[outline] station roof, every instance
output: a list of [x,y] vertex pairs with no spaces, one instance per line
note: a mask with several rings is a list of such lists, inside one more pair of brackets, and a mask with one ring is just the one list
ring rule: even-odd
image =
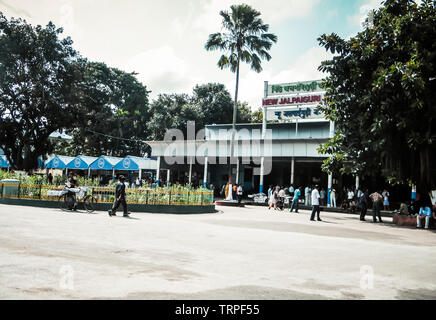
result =
[[88,170],[89,166],[96,160],[97,160],[97,157],[93,157],[80,155],[81,156],[78,156],[69,162],[66,167],[69,169],[84,170]]
[[92,170],[112,170],[115,166],[117,164],[124,159],[119,157],[103,156],[98,157],[95,161],[91,163],[90,168]]
[[118,163],[115,165],[114,169],[117,170],[130,170],[135,171],[147,169],[149,170],[153,170],[157,169],[157,160],[153,158],[144,158],[132,156],[127,156]]
[[69,163],[75,158],[73,157],[67,156],[63,156],[59,155],[61,156],[56,156],[51,159],[46,163],[45,167],[49,169],[65,169],[68,163]]

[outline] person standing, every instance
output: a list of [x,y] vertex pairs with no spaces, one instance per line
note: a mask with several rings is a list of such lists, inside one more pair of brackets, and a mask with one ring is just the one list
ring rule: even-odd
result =
[[115,194],[115,201],[113,206],[109,211],[108,209],[109,216],[114,216],[116,215],[116,211],[121,204],[122,204],[124,213],[123,214],[124,217],[128,217],[130,213],[127,211],[126,192],[126,183],[125,185],[126,180],[124,176],[120,176],[119,181],[120,182],[116,185]]
[[376,216],[378,216],[380,224],[381,223],[383,222],[381,218],[379,203],[381,202],[383,198],[381,194],[377,191],[373,193],[368,197],[373,201],[373,209],[372,207],[373,213],[373,222],[376,223]]
[[330,194],[331,207],[334,207],[335,209],[336,205],[336,190],[333,188],[332,187]]
[[47,181],[51,186],[53,183],[53,176],[51,172],[50,172],[47,177]]
[[272,198],[270,206],[270,209],[272,205],[273,206],[275,211],[276,209],[277,211],[277,205],[279,198],[279,193],[280,187],[276,186],[276,187],[272,193]]
[[290,209],[291,214],[294,208],[295,208],[295,213],[298,213],[299,203],[299,198],[301,194],[301,190],[300,192],[301,187],[294,190],[294,196]]
[[388,191],[385,188],[382,194],[383,198],[383,203],[384,209],[385,211],[389,210],[389,195],[390,195]]
[[348,189],[347,192],[347,200],[349,208],[353,207],[352,206],[351,202],[353,201],[354,195],[354,191],[353,193],[352,189]]
[[310,188],[307,186],[306,185],[304,192],[305,190],[305,205],[308,206],[310,205]]
[[237,190],[237,194],[238,204],[240,204],[242,199],[243,194],[243,190],[242,185],[238,185]]
[[324,188],[322,188],[320,192],[320,204],[321,206],[325,206],[326,192]]
[[293,196],[295,191],[294,187],[291,185],[289,189],[289,192],[291,196]]
[[315,211],[317,214],[317,219],[318,221],[322,221],[320,218],[320,206],[319,202],[320,196],[318,189],[320,187],[316,186],[315,186],[311,194],[312,210],[312,212],[310,220],[313,221],[315,220]]

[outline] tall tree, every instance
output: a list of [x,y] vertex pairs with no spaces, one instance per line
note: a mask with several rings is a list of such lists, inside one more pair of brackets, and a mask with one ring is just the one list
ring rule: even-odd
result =
[[[233,102],[230,93],[228,92],[223,84],[215,83],[209,83],[201,85],[196,85],[193,90],[193,94],[190,102],[195,105],[199,109],[200,115],[197,119],[197,128],[202,129],[205,125],[216,124],[224,124],[232,122]],[[251,118],[251,109],[246,103],[244,104],[238,103],[237,114],[237,121],[242,122],[249,122]]]
[[80,97],[78,87],[83,76],[84,61],[72,47],[72,42],[70,38],[60,39],[61,28],[57,29],[51,21],[46,27],[38,26],[34,27],[21,19],[8,19],[0,12],[0,146],[4,151],[13,168],[30,170],[38,167],[38,156],[51,152],[53,147],[49,140],[50,134],[62,128],[72,127],[80,113]]
[[325,102],[320,108],[330,119],[335,121],[336,136],[323,146],[320,150],[333,156],[325,162],[324,169],[330,171],[336,169],[357,174],[376,175],[380,173],[391,182],[416,183],[422,193],[435,186],[436,171],[433,164],[436,159],[436,41],[436,9],[434,1],[424,0],[419,6],[412,0],[386,0],[381,8],[370,15],[364,30],[348,40],[341,39],[337,34],[323,35],[318,39],[321,45],[336,55],[333,59],[322,63],[319,69],[330,74],[323,82],[327,91]]
[[[227,53],[222,55],[218,62],[218,66],[222,69],[227,68],[236,73],[235,95],[234,100],[232,128],[231,148],[230,153],[232,159],[234,151],[235,125],[236,127],[240,63],[241,61],[250,64],[252,70],[258,72],[262,72],[261,60],[265,59],[269,61],[271,57],[268,52],[271,48],[273,43],[277,42],[277,36],[271,33],[268,33],[269,25],[264,23],[260,17],[260,12],[245,4],[231,6],[231,12],[225,11],[219,11],[222,18],[222,25],[226,32],[210,34],[205,46],[206,50],[221,50]],[[229,183],[232,184],[231,164],[229,164]]]
[[109,67],[105,63],[89,62],[85,67],[84,80],[81,86],[82,96],[82,103],[84,111],[81,121],[72,131],[73,140],[66,146],[61,144],[59,152],[63,149],[65,154],[84,154],[96,156],[104,155],[123,156],[130,154],[138,156],[145,152],[146,145],[139,141],[147,139],[148,134],[147,123],[150,117],[148,98],[149,91],[136,79],[135,74],[127,73],[118,69]]

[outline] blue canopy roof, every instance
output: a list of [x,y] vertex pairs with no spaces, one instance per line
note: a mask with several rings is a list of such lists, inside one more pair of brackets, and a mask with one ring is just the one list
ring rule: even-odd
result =
[[117,157],[104,156],[100,156],[100,157],[93,162],[92,162],[90,166],[91,170],[112,170],[116,164],[117,164],[124,159]]
[[84,170],[88,170],[89,166],[96,160],[97,160],[97,157],[82,156],[78,156],[72,160],[68,163],[66,167],[69,169]]
[[139,169],[143,170],[144,169],[153,170],[157,169],[157,160],[152,159],[148,158],[144,158],[131,156],[127,156],[118,163],[115,165],[114,169],[117,170],[128,170],[139,171]]
[[51,169],[65,169],[68,163],[72,161],[74,159],[73,157],[65,156],[56,156],[46,163],[46,168]]
[[0,158],[0,167],[2,168],[6,168],[10,167],[10,165],[5,155],[1,155]]

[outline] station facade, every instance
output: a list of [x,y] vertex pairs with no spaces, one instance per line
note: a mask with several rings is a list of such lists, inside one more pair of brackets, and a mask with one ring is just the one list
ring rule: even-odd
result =
[[[250,193],[265,192],[268,186],[303,187],[318,184],[328,190],[335,184],[343,184],[342,177],[335,178],[321,171],[321,165],[326,156],[318,152],[318,147],[334,136],[334,123],[326,119],[317,107],[324,97],[324,92],[320,85],[320,80],[286,84],[270,85],[265,81],[263,104],[263,123],[255,124],[236,124],[234,154],[230,154],[231,148],[232,124],[214,124],[205,126],[204,138],[178,140],[173,138],[166,141],[147,141],[152,148],[152,153],[157,159],[158,171],[167,170],[169,182],[190,183],[207,187],[213,186],[218,191],[228,180],[228,164],[232,162],[232,176],[235,183],[243,185],[245,191]],[[351,178],[345,183],[350,186],[356,182]]]

